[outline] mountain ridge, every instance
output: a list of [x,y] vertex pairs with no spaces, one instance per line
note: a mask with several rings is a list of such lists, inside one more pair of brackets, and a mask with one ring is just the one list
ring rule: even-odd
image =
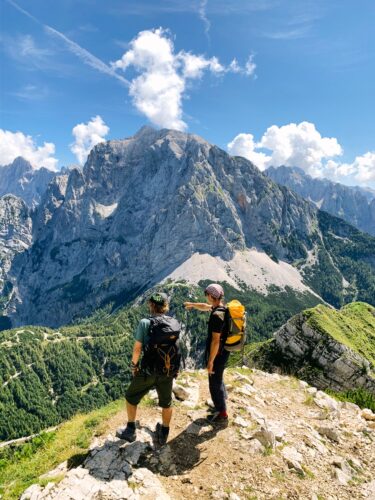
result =
[[[221,275],[251,288],[254,280],[248,272],[247,255],[253,255],[255,272],[263,277],[263,285],[279,287],[273,268],[272,259],[283,271],[285,279],[280,286],[307,290],[336,306],[355,297],[371,302],[371,291],[375,286],[375,263],[371,257],[375,252],[375,241],[321,212],[290,190],[273,182],[245,158],[231,156],[198,136],[166,129],[158,130],[143,126],[133,137],[100,143],[91,152],[83,169],[74,168],[51,181],[33,216],[33,246],[14,259],[9,275],[13,288],[12,300],[3,311],[15,326],[27,323],[57,326],[87,315],[111,302],[126,302],[158,283],[178,274],[182,268],[188,273],[195,255],[215,259],[221,267]],[[349,242],[350,254],[338,244],[338,238],[344,238]],[[258,264],[256,255],[261,255],[265,263],[265,273]],[[204,267],[195,282],[206,277]]]
[[[14,276],[18,293],[17,316],[23,322],[49,321],[46,315],[37,309],[44,307],[47,290],[50,298],[59,294],[59,302],[70,298],[70,308],[82,310],[82,301],[75,291],[77,287],[86,292],[96,290],[99,299],[91,299],[90,293],[85,293],[92,309],[108,296],[108,286],[112,293],[128,293],[154,284],[168,275],[196,251],[231,258],[235,250],[244,250],[248,244],[277,247],[280,254],[289,252],[266,227],[265,215],[266,209],[273,211],[278,220],[281,207],[271,199],[284,199],[283,193],[246,160],[233,160],[224,152],[202,140],[179,132],[144,128],[134,138],[101,143],[93,149],[82,171],[74,170],[69,174],[63,201],[44,225],[41,218],[46,202],[38,207],[36,222],[38,237],[31,250],[17,260]],[[303,203],[303,209],[298,208],[300,202],[292,195],[285,199],[285,211],[281,224],[288,233],[298,215],[300,225],[308,233],[313,210]],[[243,226],[245,217],[258,218],[258,232],[249,233]],[[33,295],[34,313],[27,311],[28,318],[22,319],[24,315],[25,293]],[[253,192],[254,206],[246,195],[244,181]],[[264,190],[276,193],[263,202],[261,198]],[[36,275],[42,267],[45,280],[41,281]],[[248,181],[243,179],[236,165],[241,166]],[[56,275],[64,275],[65,282],[56,280]],[[70,318],[65,314],[58,322],[66,322]],[[292,216],[288,205],[296,205]],[[171,241],[169,234],[173,234],[177,237]],[[69,267],[63,266],[64,261],[69,262]],[[257,179],[255,187],[253,177]],[[300,254],[297,247],[294,252]]]
[[343,219],[361,230],[373,235],[375,235],[375,192],[369,189],[361,188],[357,186],[347,186],[327,179],[313,178],[297,167],[287,167],[281,166],[277,168],[273,167],[269,167],[265,172],[274,181],[291,189],[306,199],[312,201],[318,208]]

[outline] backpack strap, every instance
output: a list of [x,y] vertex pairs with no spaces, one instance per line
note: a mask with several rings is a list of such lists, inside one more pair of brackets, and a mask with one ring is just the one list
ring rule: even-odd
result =
[[228,329],[229,309],[225,306],[217,306],[212,312],[213,315],[216,311],[219,311],[224,312],[223,325],[220,332],[221,336],[220,337],[220,352],[222,352],[225,343],[228,335]]

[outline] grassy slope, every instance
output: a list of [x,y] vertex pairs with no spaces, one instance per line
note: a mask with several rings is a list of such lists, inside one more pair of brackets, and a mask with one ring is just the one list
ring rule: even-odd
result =
[[347,346],[368,360],[375,366],[375,307],[362,302],[355,302],[345,306],[338,311],[327,307],[323,305],[319,305],[304,312],[304,316],[311,327],[329,335],[339,342]]
[[[365,358],[375,367],[375,307],[362,302],[354,302],[343,307],[339,311],[320,304],[313,308],[303,311],[303,315],[308,324],[313,328],[332,337],[337,341],[345,345]],[[270,339],[245,346],[245,357],[252,361],[261,363],[272,355],[271,351],[274,344],[274,340]],[[235,364],[240,359],[240,355],[232,357]]]
[[[23,445],[12,446],[0,450],[0,497],[4,500],[14,500],[30,485],[37,482],[44,484],[53,480],[38,480],[39,476],[53,469],[59,464],[67,460],[70,467],[77,466],[84,458],[93,436],[105,433],[108,419],[124,410],[124,401],[120,400],[111,403],[104,407],[87,414],[79,414],[59,427],[56,431],[42,435]],[[56,476],[55,481],[58,481],[62,477]]]

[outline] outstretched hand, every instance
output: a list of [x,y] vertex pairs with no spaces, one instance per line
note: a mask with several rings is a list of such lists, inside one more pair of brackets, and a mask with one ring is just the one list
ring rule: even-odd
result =
[[184,302],[185,309],[190,310],[194,308],[194,303],[190,302]]

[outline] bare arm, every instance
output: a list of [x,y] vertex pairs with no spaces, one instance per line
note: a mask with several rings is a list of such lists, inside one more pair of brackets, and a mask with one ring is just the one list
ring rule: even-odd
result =
[[140,341],[136,340],[133,347],[132,360],[133,365],[137,365],[142,351],[142,344]]
[[212,364],[219,350],[221,333],[213,332],[212,334],[212,338],[210,348],[209,363],[212,362]]
[[200,311],[208,312],[212,310],[212,306],[206,303],[203,303],[185,302],[184,305],[187,310],[196,309]]

